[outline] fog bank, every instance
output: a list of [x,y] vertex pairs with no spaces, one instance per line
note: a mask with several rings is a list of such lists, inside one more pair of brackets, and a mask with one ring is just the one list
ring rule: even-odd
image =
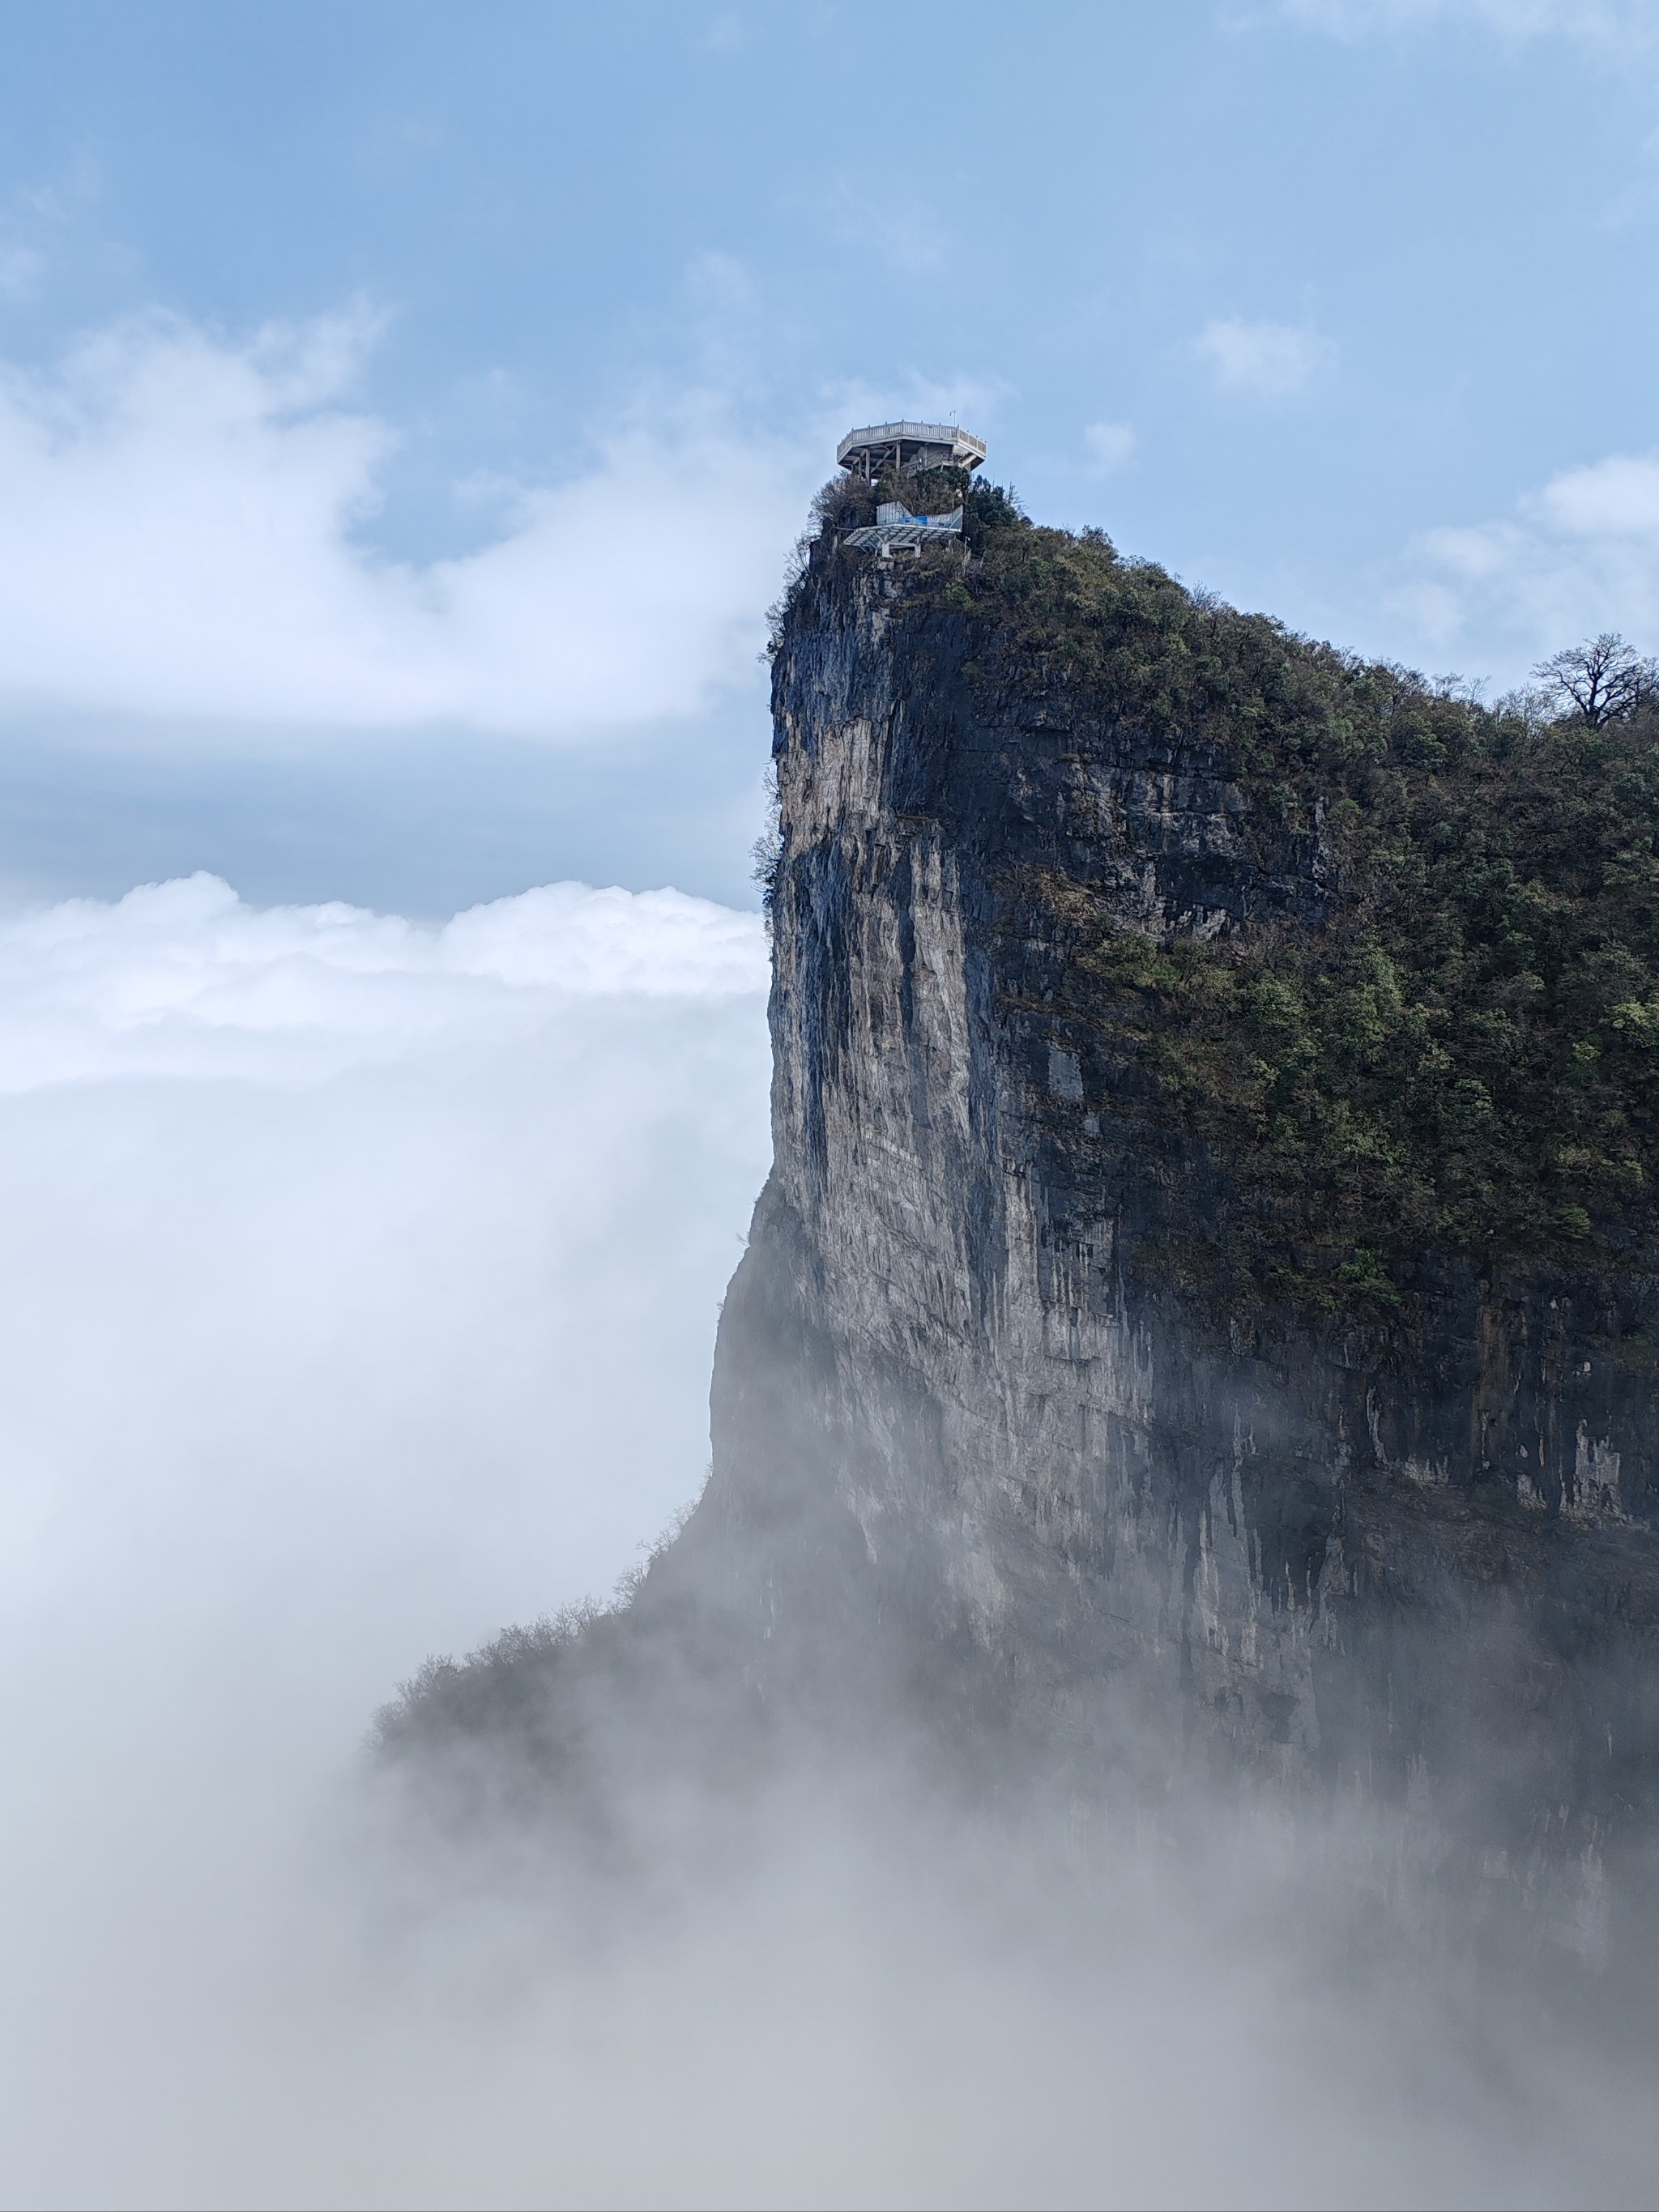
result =
[[684,898],[556,886],[473,911],[438,931],[341,907],[252,910],[210,878],[40,910],[0,925],[0,1689],[9,1772],[0,1838],[0,1918],[6,1929],[6,2196],[25,2203],[189,2193],[185,2169],[142,2185],[119,2090],[161,2072],[143,2125],[195,2136],[201,2107],[182,2087],[222,1999],[258,2007],[240,1962],[281,1956],[296,1903],[284,1856],[356,1753],[374,1705],[432,1649],[465,1648],[512,1619],[609,1588],[703,1480],[713,1325],[766,1158],[763,935],[757,919]]
[[1109,1832],[1036,1806],[975,1826],[919,1792],[903,1770],[781,1771],[754,1804],[726,1808],[724,1838],[635,1887],[576,1877],[521,1838],[438,1872],[362,1780],[360,1747],[373,1707],[422,1659],[609,1587],[702,1481],[713,1322],[765,1164],[764,945],[757,921],[693,901],[552,886],[429,928],[343,907],[253,910],[204,878],[0,924],[0,1411],[6,1438],[0,1687],[10,1773],[0,1836],[4,2201],[21,2204],[1639,2203],[1656,2171],[1644,2054],[1505,1998],[1465,1968],[1359,1947],[1339,1911],[1348,1843],[1301,1808],[1218,1810],[1195,1838],[1133,1807]]

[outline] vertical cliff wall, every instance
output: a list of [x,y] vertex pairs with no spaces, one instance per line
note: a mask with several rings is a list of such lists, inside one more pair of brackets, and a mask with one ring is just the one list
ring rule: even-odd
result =
[[690,1805],[737,1820],[745,1778],[836,1770],[824,1735],[893,1745],[1010,1802],[1162,1804],[1191,1787],[1213,1833],[1214,1784],[1355,1809],[1401,1899],[1504,1897],[1545,1940],[1591,1958],[1645,1929],[1659,1799],[1659,714],[1615,732],[1529,728],[1198,599],[1095,539],[1032,530],[994,501],[972,511],[969,545],[885,562],[824,538],[789,595],[775,643],[774,702],[780,841],[772,885],[775,1164],[722,1314],[712,1395],[714,1473],[701,1504],[627,1606],[432,1665],[381,1719],[385,1751],[434,1759],[446,1807],[564,1813],[607,1859],[651,1851]]
[[945,1699],[969,1674],[1017,1726],[1097,1775],[1119,1759],[1227,1762],[1413,1810],[1424,1832],[1461,1835],[1481,1867],[1542,1882],[1547,1865],[1585,1866],[1651,1816],[1659,1734],[1659,1445],[1649,1341],[1654,1284],[1638,1253],[1593,1277],[1571,1258],[1500,1267],[1470,1252],[1423,1255],[1407,1310],[1314,1314],[1257,1297],[1230,1311],[1194,1265],[1241,1206],[1235,1162],[1170,1113],[1127,998],[1085,954],[1106,934],[1163,946],[1320,933],[1343,894],[1319,794],[1298,807],[1243,773],[1225,734],[1121,710],[922,564],[882,563],[823,544],[794,594],[776,652],[774,700],[781,841],[773,903],[775,1163],[722,1322],[714,1393],[715,1474],[691,1540],[705,1553],[757,1539],[769,1634],[806,1617],[838,1623],[855,1648],[891,1647]]

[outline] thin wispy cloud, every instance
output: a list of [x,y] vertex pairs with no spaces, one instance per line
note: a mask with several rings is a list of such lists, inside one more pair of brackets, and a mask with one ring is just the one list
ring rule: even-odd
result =
[[1649,48],[1659,46],[1659,24],[1649,0],[1279,0],[1276,9],[1255,9],[1237,21],[1259,22],[1273,17],[1352,41],[1371,36],[1450,26],[1470,26],[1489,32],[1507,43],[1516,44],[1540,37],[1557,36],[1607,50]]
[[1312,329],[1270,320],[1234,317],[1212,320],[1195,340],[1195,350],[1220,390],[1265,399],[1285,398],[1300,392],[1334,368],[1338,355],[1334,343]]
[[1580,635],[1619,628],[1648,651],[1659,647],[1659,453],[1618,454],[1561,472],[1518,500],[1511,514],[1474,524],[1430,529],[1415,539],[1387,604],[1433,650],[1447,655],[1480,649],[1502,664],[1506,678],[1519,678],[1532,661]]
[[1126,422],[1103,421],[1085,427],[1084,442],[1091,472],[1100,477],[1113,473],[1127,464],[1135,453],[1138,440],[1133,427]]
[[779,441],[738,434],[711,399],[617,422],[582,472],[562,481],[518,483],[501,536],[476,551],[420,565],[384,558],[363,543],[398,435],[395,426],[349,403],[376,324],[360,313],[270,330],[238,344],[177,318],[150,317],[104,331],[48,372],[0,372],[0,705],[350,729],[443,723],[549,738],[696,712],[725,687],[750,679],[759,623],[813,471]]
[[44,257],[34,248],[0,238],[0,295],[20,300],[33,291],[45,269]]
[[949,203],[924,197],[896,176],[884,176],[874,185],[866,173],[843,173],[832,178],[817,200],[818,219],[826,234],[842,248],[853,250],[860,261],[873,262],[904,279],[927,278],[962,252],[959,213]]

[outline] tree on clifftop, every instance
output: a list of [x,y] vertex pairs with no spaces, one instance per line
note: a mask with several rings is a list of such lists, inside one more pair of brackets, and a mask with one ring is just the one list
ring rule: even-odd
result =
[[1604,633],[1586,644],[1563,650],[1534,668],[1534,674],[1561,708],[1575,711],[1589,730],[1598,730],[1609,720],[1621,720],[1659,695],[1659,667],[1651,659],[1644,659],[1616,633]]

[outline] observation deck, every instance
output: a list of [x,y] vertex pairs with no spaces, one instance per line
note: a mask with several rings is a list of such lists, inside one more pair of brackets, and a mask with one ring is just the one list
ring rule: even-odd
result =
[[955,425],[900,421],[853,429],[840,442],[836,453],[838,464],[854,475],[872,481],[890,469],[904,473],[913,473],[947,465],[973,471],[986,459],[986,442]]
[[884,503],[878,506],[876,525],[849,532],[842,543],[856,550],[877,551],[882,557],[889,557],[895,550],[919,550],[924,544],[949,540],[962,541],[963,509],[960,505],[947,514],[925,515],[912,514],[898,503]]

